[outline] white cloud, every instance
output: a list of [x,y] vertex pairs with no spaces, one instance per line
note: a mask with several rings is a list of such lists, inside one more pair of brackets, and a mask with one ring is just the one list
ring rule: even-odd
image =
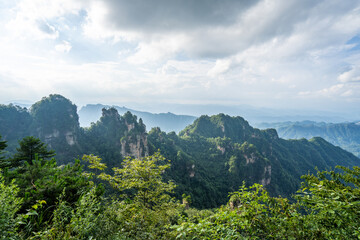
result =
[[72,47],[70,43],[66,41],[61,42],[63,43],[58,44],[55,46],[55,50],[62,53],[68,53],[71,49]]
[[343,73],[339,75],[338,80],[343,83],[350,82],[360,82],[360,68],[358,67],[353,66],[350,70]]
[[[359,41],[347,42],[360,34],[360,6],[358,1],[349,0],[340,4],[337,0],[320,1],[270,0],[247,1],[227,0],[171,1],[163,0],[135,1],[95,0],[20,0],[15,4],[10,4],[11,9],[0,17],[0,74],[13,83],[20,89],[30,90],[36,94],[46,95],[51,91],[71,92],[74,97],[81,95],[85,98],[87,93],[101,100],[101,96],[117,99],[133,99],[137,101],[157,101],[218,102],[269,104],[273,103],[284,104],[303,103],[303,99],[354,99],[359,96],[360,62],[357,48]],[[6,12],[0,8],[0,13]]]
[[220,74],[224,73],[229,70],[231,64],[231,60],[229,59],[220,59],[216,61],[215,66],[211,69],[209,70],[208,75],[212,77],[218,76]]
[[347,101],[353,102],[359,100],[360,92],[360,87],[358,84],[354,84],[350,83],[350,84],[339,83],[319,90],[300,92],[299,91],[298,96],[313,99],[329,99],[336,100],[339,102],[340,99]]
[[130,63],[135,64],[142,64],[161,60],[171,58],[173,58],[175,54],[181,50],[183,45],[188,41],[187,37],[183,35],[176,35],[172,36],[162,37],[153,41],[148,43],[146,42],[141,42],[138,46],[135,54],[131,56],[127,59]]
[[76,2],[69,0],[55,0],[51,1],[43,0],[22,0],[11,10],[15,16],[6,26],[14,35],[14,37],[26,38],[45,39],[55,39],[59,37],[59,32],[56,27],[49,22],[67,14],[77,14],[81,10],[84,5],[85,1],[81,0]]

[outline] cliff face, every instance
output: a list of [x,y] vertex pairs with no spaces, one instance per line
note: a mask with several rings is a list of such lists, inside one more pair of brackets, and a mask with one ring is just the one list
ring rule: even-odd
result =
[[121,117],[115,108],[104,109],[102,111],[102,116],[99,121],[98,121],[89,128],[86,129],[84,133],[85,138],[88,144],[87,148],[92,150],[96,149],[97,154],[109,161],[116,161],[113,159],[107,159],[110,152],[114,153],[110,156],[116,159],[119,163],[123,157],[129,156],[137,158],[147,156],[149,151],[148,146],[146,129],[141,119],[137,122],[137,117],[128,112]]
[[126,130],[124,133],[124,137],[120,140],[121,146],[121,152],[122,156],[129,156],[137,158],[142,158],[140,157],[148,156],[149,152],[147,139],[147,135],[145,127],[140,118],[138,123],[136,117],[129,112],[124,114],[124,121],[126,126]]
[[60,95],[50,95],[49,97],[45,97],[40,101],[31,106],[30,113],[34,119],[33,124],[33,133],[41,139],[51,147],[56,147],[56,145],[60,143],[64,143],[70,146],[73,146],[78,143],[77,140],[80,128],[79,125],[76,105],[72,104],[71,101]]
[[77,112],[77,107],[68,99],[60,95],[55,94],[43,98],[31,106],[30,111],[30,115],[32,116],[33,120],[30,130],[30,134],[39,138],[49,146],[49,148],[54,149],[58,156],[57,158],[60,163],[64,163],[80,153],[80,145],[78,141],[80,133],[79,118]]
[[125,156],[129,156],[137,158],[142,158],[140,157],[148,156],[147,134],[140,134],[142,135],[131,136],[127,136],[125,139],[121,140],[121,155],[125,157]]

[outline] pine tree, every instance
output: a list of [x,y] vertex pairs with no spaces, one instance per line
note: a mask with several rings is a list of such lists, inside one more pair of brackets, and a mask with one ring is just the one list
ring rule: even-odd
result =
[[39,139],[32,136],[28,136],[19,141],[19,147],[15,150],[17,150],[17,154],[16,152],[13,157],[10,161],[10,165],[7,167],[20,167],[26,162],[31,165],[36,158],[36,156],[40,159],[44,160],[49,159],[55,156],[55,152],[52,150],[48,150],[46,145]]
[[0,137],[0,168],[4,168],[6,166],[7,162],[7,161],[3,155],[4,151],[3,151],[7,146],[6,141],[1,141],[1,134]]

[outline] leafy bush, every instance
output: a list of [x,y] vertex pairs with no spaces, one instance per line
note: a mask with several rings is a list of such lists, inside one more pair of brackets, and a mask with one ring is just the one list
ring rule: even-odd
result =
[[16,214],[21,206],[22,202],[22,198],[17,197],[19,190],[19,188],[15,185],[13,180],[10,184],[6,185],[5,184],[4,178],[1,172],[0,173],[0,230],[0,239],[18,239],[18,236],[16,232],[17,227],[17,223]]

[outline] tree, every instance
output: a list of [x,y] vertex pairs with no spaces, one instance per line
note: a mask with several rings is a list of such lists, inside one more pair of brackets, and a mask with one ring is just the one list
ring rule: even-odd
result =
[[32,136],[28,136],[19,141],[19,147],[15,150],[17,150],[17,153],[15,153],[8,167],[17,167],[21,166],[26,162],[31,165],[33,164],[33,160],[35,160],[36,156],[40,159],[43,160],[49,159],[55,156],[55,152],[52,150],[48,150],[46,145],[39,139]]
[[302,185],[299,198],[307,212],[304,223],[307,223],[307,227],[313,231],[312,235],[319,239],[356,239],[360,238],[360,229],[358,225],[360,218],[360,167],[356,166],[352,169],[345,167],[337,166],[338,171],[326,171],[318,172],[317,175],[308,174],[301,177],[306,180]]
[[[43,208],[36,210],[41,218],[32,220],[25,229],[26,234],[29,234],[34,231],[37,231],[45,227],[47,222],[52,220],[54,207],[58,203],[60,195],[63,195],[62,200],[67,202],[70,205],[74,204],[79,200],[80,196],[89,191],[92,187],[88,177],[83,174],[82,167],[79,160],[77,160],[72,164],[64,165],[60,167],[56,164],[56,160],[53,158],[48,161],[42,161],[36,158],[31,165],[26,162],[22,168],[22,171],[19,173],[18,169],[11,170],[9,175],[14,178],[15,182],[19,188],[18,196],[24,199],[19,212],[20,213],[25,213],[40,201],[45,201]],[[101,186],[99,186],[98,194],[102,194]]]
[[[122,168],[113,167],[114,174],[113,176],[102,172],[98,177],[103,180],[108,181],[113,187],[121,192],[125,198],[130,198],[139,203],[146,208],[152,208],[164,202],[170,201],[168,193],[172,193],[176,185],[171,181],[167,183],[162,181],[162,175],[166,169],[170,168],[170,164],[158,151],[154,155],[142,158],[136,159],[129,157],[125,158],[122,163]],[[90,163],[89,167],[101,170],[103,170],[107,165],[100,163],[101,159],[92,155],[84,155],[82,159]]]
[[0,169],[3,169],[9,166],[10,164],[10,160],[4,157],[3,155],[4,151],[3,151],[7,146],[6,141],[1,141],[1,134],[0,136]]
[[1,169],[4,162],[4,158],[5,159],[3,155],[2,157],[3,151],[7,146],[6,141],[1,141],[1,134],[0,137],[0,167]]
[[16,213],[20,207],[22,202],[22,198],[17,197],[19,189],[12,181],[10,184],[5,184],[5,180],[0,170],[0,228],[0,239],[19,239],[15,231],[16,229]]
[[[110,183],[113,187],[121,192],[122,201],[114,201],[112,205],[112,210],[110,215],[116,215],[116,221],[120,232],[124,239],[170,239],[166,236],[170,230],[169,226],[179,215],[177,211],[181,207],[180,204],[174,202],[168,194],[172,192],[175,187],[173,182],[162,182],[162,175],[166,169],[170,168],[169,162],[158,152],[153,155],[138,159],[133,159],[128,157],[122,161],[122,168],[113,168],[115,175],[110,175],[103,172],[97,177]],[[101,159],[92,155],[84,155],[83,160],[90,162],[90,168],[102,170],[107,166],[100,163]]]

